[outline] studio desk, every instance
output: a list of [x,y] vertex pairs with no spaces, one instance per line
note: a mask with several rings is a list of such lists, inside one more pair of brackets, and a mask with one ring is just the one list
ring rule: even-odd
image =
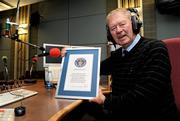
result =
[[26,107],[26,114],[23,116],[15,117],[15,121],[58,121],[60,120],[67,114],[75,108],[80,104],[81,104],[83,100],[77,100],[59,99],[55,98],[55,93],[56,89],[55,88],[51,89],[46,89],[44,85],[44,81],[37,81],[37,83],[35,84],[27,85],[20,87],[23,88],[28,89],[33,91],[37,91],[38,93],[38,94],[31,97],[29,97],[20,101],[1,107],[2,108],[15,108],[21,105],[21,104]]
[[[15,117],[15,121],[59,121],[67,114],[78,106],[84,101],[82,100],[78,100],[62,99],[58,98],[60,99],[55,98],[56,89],[54,88],[50,89],[46,89],[44,85],[44,81],[40,80],[38,80],[36,84],[26,84],[21,87],[22,88],[38,92],[38,94],[31,97],[26,98],[20,101],[15,102],[2,107],[0,108],[15,108],[21,106],[21,103],[25,108],[26,106],[26,114],[23,116]],[[104,94],[107,94],[111,91],[109,90],[111,89],[107,88],[102,89],[102,90]]]

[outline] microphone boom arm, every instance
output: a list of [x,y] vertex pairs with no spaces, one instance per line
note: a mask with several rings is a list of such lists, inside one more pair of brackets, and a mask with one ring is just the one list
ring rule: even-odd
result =
[[45,51],[45,48],[31,43],[25,42],[19,39],[18,34],[18,30],[16,30],[16,32],[10,39],[14,40],[21,43],[31,46],[35,48],[37,48],[41,50],[41,51]]
[[45,48],[34,44],[22,41],[18,39],[17,38],[17,42],[19,42],[33,47],[36,48],[40,49],[42,51],[46,50],[45,49]]

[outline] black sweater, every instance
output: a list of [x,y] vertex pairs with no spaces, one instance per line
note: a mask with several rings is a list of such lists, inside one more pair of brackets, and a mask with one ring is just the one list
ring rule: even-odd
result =
[[121,48],[112,53],[111,57],[105,60],[101,64],[101,75],[112,75],[112,95],[108,97],[105,102],[105,106],[112,110],[113,114],[113,119],[126,120],[171,120],[175,117],[176,111],[176,107],[172,90],[170,77],[171,71],[171,67],[167,49],[165,45],[162,41],[141,38],[139,42],[135,46],[125,57],[122,57],[122,52]]

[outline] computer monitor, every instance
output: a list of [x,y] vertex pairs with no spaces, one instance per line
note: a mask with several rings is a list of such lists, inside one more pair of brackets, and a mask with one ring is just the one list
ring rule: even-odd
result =
[[[43,67],[56,66],[61,65],[62,59],[62,58],[60,55],[58,58],[49,56],[44,56],[43,59]],[[60,52],[62,48],[66,47],[67,48],[71,46],[67,45],[63,45],[57,44],[52,44],[44,43],[43,46],[44,47],[46,52],[48,52],[53,48],[59,48]]]

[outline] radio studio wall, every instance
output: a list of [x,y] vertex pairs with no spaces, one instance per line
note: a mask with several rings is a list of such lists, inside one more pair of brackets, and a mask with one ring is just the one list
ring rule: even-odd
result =
[[[55,0],[53,1],[49,0],[51,1],[46,1],[41,3],[38,7],[41,18],[41,21],[38,28],[38,44],[41,45],[44,43],[63,44],[77,45],[88,46],[97,46],[102,47],[102,59],[106,57],[107,56],[106,41],[107,43],[106,34],[105,24],[106,10],[106,0]],[[42,69],[43,68],[42,63],[42,58],[38,63],[37,65],[38,69]]]
[[168,15],[161,14],[158,12],[156,12],[156,17],[160,19],[156,19],[156,24],[157,32],[156,32],[158,40],[159,39],[172,38],[176,37],[180,37],[180,30],[179,32],[180,24],[180,16]]

